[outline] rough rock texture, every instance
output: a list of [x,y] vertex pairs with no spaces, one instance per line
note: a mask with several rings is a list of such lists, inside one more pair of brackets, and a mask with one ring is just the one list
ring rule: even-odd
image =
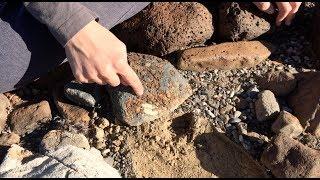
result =
[[88,124],[90,120],[89,111],[83,108],[76,105],[71,104],[63,98],[63,91],[59,88],[57,88],[53,93],[54,101],[60,114],[66,119],[67,119],[70,124],[79,124],[88,125]]
[[258,79],[258,83],[260,88],[265,90],[269,90],[273,92],[276,96],[286,96],[294,90],[297,84],[297,80],[294,75],[289,72],[286,72],[282,70],[276,71],[278,70],[274,70],[270,71],[264,76]]
[[301,125],[305,128],[306,128],[306,131],[311,133],[317,136],[320,136],[320,106],[319,102],[320,92],[320,84],[317,82],[320,82],[320,73],[316,72],[306,76],[308,78],[303,78],[298,84],[297,88],[293,94],[288,98],[288,102],[292,109],[293,109],[294,113],[300,121]]
[[14,133],[4,133],[0,135],[0,146],[11,146],[12,144],[16,144],[20,142],[20,136]]
[[7,117],[8,113],[8,109],[12,108],[11,107],[10,101],[9,100],[5,95],[1,94],[0,95],[0,133],[3,130],[6,124]]
[[57,149],[63,146],[68,145],[72,145],[77,147],[86,149],[90,149],[90,146],[88,141],[86,137],[82,134],[76,134],[65,131],[59,130],[53,130],[49,132],[43,137],[43,138],[41,142],[41,148],[45,151],[52,151]]
[[19,135],[23,135],[27,133],[31,133],[34,130],[39,127],[41,123],[45,123],[51,120],[52,119],[51,110],[48,101],[44,101],[46,100],[36,103],[26,106],[21,107],[14,110],[10,115],[10,124],[14,132]]
[[132,126],[137,126],[145,122],[151,121],[168,114],[178,107],[182,103],[192,94],[191,88],[187,81],[170,63],[163,59],[150,55],[134,53],[128,53],[128,60],[130,65],[138,75],[145,89],[144,93],[141,97],[135,96],[129,87],[119,86],[115,88],[109,88],[110,95],[113,105],[113,109],[117,119],[122,121]]
[[319,37],[320,26],[319,22],[320,18],[320,6],[318,3],[316,7],[316,12],[313,18],[312,28],[312,32],[311,38],[312,36],[311,44],[312,42],[312,48],[316,59],[318,59],[317,62],[317,68],[320,69],[320,36]]
[[202,144],[202,147],[197,150],[197,156],[200,158],[201,164],[206,170],[213,171],[217,176],[222,177],[251,177],[249,178],[258,177],[268,177],[264,168],[256,161],[243,149],[230,140],[228,137],[221,133],[217,132],[207,133],[202,135],[196,139],[196,143]]
[[270,169],[273,175],[278,178],[282,177],[289,178],[316,177],[320,177],[320,151],[312,149],[289,137],[285,135],[280,134],[270,143],[263,153],[261,159],[262,163],[269,169]]
[[96,177],[105,178],[109,177],[120,178],[120,176],[118,172],[108,164],[104,160],[99,151],[93,148],[89,150],[84,150],[84,149],[68,145],[69,146],[64,146],[55,151],[51,152],[44,156],[44,155],[33,154],[29,151],[24,149],[21,147],[16,145],[12,145],[4,159],[3,163],[0,166],[0,177],[33,178],[74,178],[79,177],[83,178],[87,177],[91,178]]
[[196,2],[153,2],[153,3],[133,17],[115,27],[113,31],[118,38],[127,45],[128,49],[132,51],[160,56],[165,55],[178,50],[202,44],[212,36],[214,30],[212,20],[212,16],[208,10],[201,4]]
[[21,105],[27,101],[24,100],[20,98],[22,97],[20,97],[15,93],[11,92],[7,92],[3,94],[9,99],[9,100],[12,107],[13,108],[15,108]]
[[218,24],[219,22],[218,31],[218,36],[222,39],[234,41],[245,40],[251,40],[260,36],[263,34],[271,32],[273,28],[271,25],[274,24],[274,19],[267,17],[267,13],[262,12],[255,7],[252,3],[240,2],[222,2],[219,7],[219,17]]
[[263,121],[274,118],[280,111],[280,108],[278,103],[277,100],[272,92],[268,90],[265,90],[259,93],[257,101],[255,102],[255,106],[256,116],[259,121]]
[[83,106],[94,107],[97,101],[101,98],[101,94],[99,94],[99,90],[96,84],[82,84],[75,81],[70,81],[72,82],[67,83],[64,88],[64,95],[71,101],[77,104],[78,105]]
[[248,68],[253,67],[269,57],[271,53],[271,49],[270,45],[262,42],[256,41],[243,41],[239,42],[228,42],[210,46],[206,47],[201,47],[188,49],[181,52],[178,58],[178,68],[184,70],[205,71],[217,69],[228,70],[242,68]]
[[278,117],[272,126],[272,131],[276,133],[283,133],[291,137],[296,137],[301,134],[304,130],[299,121],[297,118],[288,112],[286,111],[281,111]]
[[134,174],[134,177],[167,177],[180,178],[200,177],[204,178],[221,177],[266,177],[266,171],[258,162],[254,160],[240,147],[231,141],[223,134],[217,132],[212,129],[212,124],[207,118],[197,117],[191,113],[186,113],[181,116],[175,117],[169,120],[163,119],[156,120],[151,123],[146,123],[139,126],[137,132],[130,134],[126,140],[126,145],[130,151],[130,158]]

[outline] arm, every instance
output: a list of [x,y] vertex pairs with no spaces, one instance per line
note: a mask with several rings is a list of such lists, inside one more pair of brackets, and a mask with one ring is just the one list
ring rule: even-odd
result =
[[93,12],[78,2],[23,2],[28,12],[30,12],[35,18],[48,27],[50,31],[59,42],[64,47],[69,40],[86,25],[93,20],[98,20],[98,16]]
[[137,75],[128,64],[126,46],[114,35],[107,29],[95,21],[99,20],[98,19],[97,15],[88,9],[80,3],[72,2],[25,2],[24,4],[27,9],[34,17],[47,26],[52,33],[65,49],[66,55],[74,76],[79,81],[85,83],[97,83],[102,85],[109,84],[112,86],[117,86],[121,83],[125,85],[130,85],[136,93],[136,94],[141,95],[143,94],[143,86]]

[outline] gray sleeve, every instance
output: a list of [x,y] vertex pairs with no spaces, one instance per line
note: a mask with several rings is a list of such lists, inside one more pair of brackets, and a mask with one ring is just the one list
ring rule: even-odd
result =
[[86,25],[93,20],[98,21],[98,17],[96,13],[93,12],[78,2],[23,2],[28,12],[30,12],[35,18],[48,27],[50,31],[53,35],[60,43],[63,46],[78,32]]

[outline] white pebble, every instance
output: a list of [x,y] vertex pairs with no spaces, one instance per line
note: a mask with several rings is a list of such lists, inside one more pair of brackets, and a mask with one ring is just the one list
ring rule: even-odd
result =
[[240,117],[242,113],[239,111],[235,111],[234,116],[235,118],[239,118]]

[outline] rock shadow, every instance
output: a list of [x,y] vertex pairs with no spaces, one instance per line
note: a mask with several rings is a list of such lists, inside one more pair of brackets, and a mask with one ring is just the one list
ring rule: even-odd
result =
[[258,177],[268,177],[265,169],[248,154],[238,146],[230,140],[222,133],[216,132],[205,133],[200,135],[196,137],[194,142],[195,144],[197,157],[200,161],[201,166],[207,171],[210,172],[219,177],[225,178],[236,177],[251,177],[249,178]]

